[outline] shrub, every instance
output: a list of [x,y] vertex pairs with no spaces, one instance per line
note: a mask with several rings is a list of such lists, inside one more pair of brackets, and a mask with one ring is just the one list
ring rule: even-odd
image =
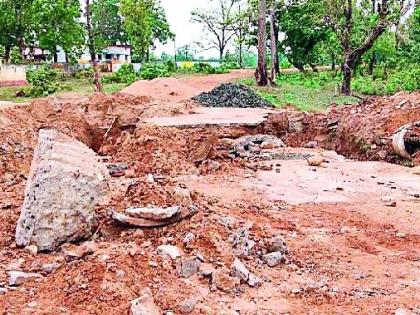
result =
[[216,73],[216,69],[214,68],[210,65],[209,64],[200,62],[193,65],[193,66],[191,69],[192,72],[197,73],[213,74]]
[[124,64],[114,73],[110,75],[102,77],[102,81],[105,83],[126,83],[130,84],[134,82],[139,79],[139,77],[138,73],[136,73],[132,64]]
[[47,96],[59,90],[60,86],[57,81],[59,77],[59,72],[53,69],[43,66],[36,69],[29,69],[27,72],[27,79],[31,86],[25,89],[25,95],[34,97]]
[[139,73],[141,78],[147,80],[151,80],[160,77],[166,77],[170,76],[171,72],[165,64],[151,63],[147,63],[149,64],[144,64],[141,68],[140,73]]
[[24,60],[20,50],[18,47],[13,47],[10,52],[10,62],[13,64],[22,64]]
[[84,79],[82,78],[88,79],[92,79],[94,75],[94,71],[92,67],[90,67],[88,68],[79,70],[75,72],[74,77],[78,79]]

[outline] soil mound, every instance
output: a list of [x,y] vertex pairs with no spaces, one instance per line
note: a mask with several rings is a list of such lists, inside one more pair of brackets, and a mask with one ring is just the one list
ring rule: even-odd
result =
[[203,105],[209,107],[225,107],[248,108],[273,108],[274,106],[262,98],[260,97],[249,88],[243,85],[230,83],[222,84],[209,92],[204,92],[192,99]]
[[199,93],[199,90],[192,87],[173,77],[167,78],[158,78],[150,81],[142,80],[135,82],[131,85],[121,91],[123,93],[130,94],[136,96],[146,96],[151,97],[157,100],[166,101],[178,102],[182,101],[187,100]]

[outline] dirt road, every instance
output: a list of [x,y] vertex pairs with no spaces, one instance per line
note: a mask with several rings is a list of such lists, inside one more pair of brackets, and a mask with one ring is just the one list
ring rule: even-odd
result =
[[[192,78],[183,80],[161,79],[153,84],[140,82],[142,97],[117,94],[113,96],[95,96],[81,103],[54,100],[40,101],[25,107],[0,109],[0,257],[0,314],[128,314],[131,300],[138,298],[144,288],[150,288],[156,304],[164,314],[201,314],[420,314],[420,177],[411,168],[379,161],[354,161],[322,148],[276,147],[270,144],[247,156],[235,154],[237,138],[267,131],[264,115],[255,115],[258,123],[250,125],[239,116],[251,117],[250,111],[235,109],[238,113],[227,115],[220,109],[218,116],[186,100],[187,96],[249,73],[236,72],[229,75]],[[96,252],[67,262],[63,252],[41,253],[15,247],[14,232],[23,199],[37,133],[40,128],[53,128],[85,142],[112,163],[126,163],[130,172],[109,182],[108,200],[97,208],[99,226],[93,238],[98,247]],[[164,228],[140,230],[122,227],[107,216],[108,209],[123,211],[130,206],[143,207],[151,204],[159,206],[194,205],[200,210],[194,217]],[[284,140],[291,143],[304,143],[315,138],[321,143],[331,141],[324,133],[331,125],[332,119],[324,117],[326,129],[301,129],[319,121],[305,116],[304,122],[290,119],[291,126]],[[196,272],[190,277],[179,276],[180,262],[158,253],[157,247],[163,244],[177,246],[185,259],[197,256],[202,268],[213,269],[223,275],[218,282],[214,272]],[[383,135],[401,117],[420,120],[416,111],[417,94],[412,94],[405,103],[407,115],[400,114],[392,102],[401,103],[400,99],[378,99],[390,112],[374,132]],[[228,275],[236,257],[260,280],[251,286]],[[288,247],[280,263],[270,268],[263,256],[272,251],[272,238],[281,237]],[[17,270],[41,274],[41,278],[10,287],[8,272]],[[379,110],[367,104],[364,108],[373,108],[371,113],[360,113],[358,125],[366,128],[381,117],[373,118]],[[321,158],[321,166],[309,166],[306,159],[312,156]],[[340,149],[350,155],[356,149],[348,148],[340,137]],[[181,121],[180,125],[163,123],[163,117],[171,117],[170,122]],[[195,124],[197,111],[206,125]],[[351,116],[343,116],[352,124]],[[298,137],[298,125],[303,138]],[[289,116],[300,117],[300,112]]]

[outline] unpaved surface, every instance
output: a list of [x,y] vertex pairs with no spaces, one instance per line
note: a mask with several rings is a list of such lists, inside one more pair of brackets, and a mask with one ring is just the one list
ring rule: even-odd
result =
[[[196,300],[192,314],[393,314],[398,310],[413,314],[420,313],[420,214],[420,177],[409,168],[389,163],[351,161],[333,152],[320,149],[284,148],[270,149],[262,155],[243,158],[232,156],[233,141],[241,136],[271,131],[280,135],[289,143],[303,144],[315,138],[321,144],[338,145],[323,126],[322,116],[310,116],[306,123],[302,123],[301,114],[290,112],[288,125],[281,119],[273,119],[256,127],[238,124],[226,126],[214,124],[189,128],[160,127],[143,123],[144,118],[183,115],[196,112],[197,106],[188,102],[159,101],[148,96],[139,97],[122,94],[110,96],[96,96],[81,102],[68,102],[61,100],[43,100],[24,107],[3,109],[0,114],[0,218],[2,225],[0,232],[0,289],[0,314],[127,314],[130,302],[146,287],[151,288],[156,304],[164,311],[170,310],[181,315],[181,305],[186,298]],[[27,250],[15,247],[14,232],[21,206],[37,133],[40,128],[53,128],[79,139],[113,162],[126,162],[132,172],[122,177],[111,179],[107,202],[96,208],[100,225],[93,239],[99,247],[93,254],[68,263],[61,252],[32,254]],[[239,238],[249,234],[247,239],[256,242],[255,249],[238,256],[249,270],[261,278],[261,287],[249,287],[245,282],[229,293],[213,288],[209,279],[196,274],[189,278],[179,277],[176,272],[176,261],[160,256],[156,250],[159,245],[172,244],[180,248],[184,256],[198,255],[207,263],[219,270],[229,269],[237,254]],[[113,222],[106,214],[109,209],[121,211],[130,206],[146,206],[151,203],[160,206],[185,205],[191,202],[199,208],[199,214],[168,227],[146,230],[128,229]],[[397,117],[390,106],[401,99],[377,98],[389,112],[374,131],[384,137],[392,133],[391,123],[401,124],[420,119],[416,113],[417,95],[399,95],[405,101],[406,109],[396,108],[396,113],[407,110],[407,115]],[[267,240],[274,236],[282,236],[289,249],[285,261],[275,267],[269,267],[260,259]],[[43,278],[15,287],[8,287],[7,270],[21,270],[43,274]],[[379,114],[372,98],[359,116],[358,134],[380,118],[368,119]],[[342,153],[356,155],[356,149],[344,150],[346,123],[352,116],[338,122]],[[197,89],[217,83],[216,77],[190,79]],[[186,187],[192,201],[180,200],[174,192],[175,187]],[[309,166],[305,159],[311,155],[323,158],[322,166]],[[50,273],[43,272],[45,263],[57,263],[59,267]],[[147,181],[148,173],[154,174],[155,182]],[[361,158],[369,158],[369,152],[359,152]],[[298,136],[298,126],[301,126],[302,140]],[[221,76],[220,81],[228,80],[227,76]],[[348,111],[360,108],[349,106]]]

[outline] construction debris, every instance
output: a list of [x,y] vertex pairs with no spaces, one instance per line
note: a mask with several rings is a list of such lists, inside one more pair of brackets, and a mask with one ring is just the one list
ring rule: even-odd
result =
[[125,213],[130,216],[137,218],[152,220],[159,221],[166,220],[172,218],[180,213],[182,207],[176,206],[173,207],[165,208],[137,208],[131,207],[127,209],[126,209]]
[[225,83],[227,84],[222,84],[211,91],[202,93],[192,99],[203,105],[209,107],[226,107],[249,108],[274,108],[274,106],[270,103],[259,96],[249,88],[243,85],[239,84],[229,83]]
[[[179,211],[178,211],[171,217],[164,219],[155,220],[151,219],[138,218],[132,216],[128,213],[124,214],[111,210],[110,213],[111,218],[124,225],[132,227],[143,228],[153,228],[166,226],[183,220],[189,218],[197,213],[198,209],[194,206],[184,207]],[[155,217],[159,217],[156,214]],[[149,212],[150,217],[151,216]]]
[[38,144],[36,148],[25,193],[25,198],[16,230],[16,245],[21,246],[36,245],[40,251],[54,251],[61,243],[76,241],[91,236],[95,226],[95,215],[94,208],[101,200],[106,192],[108,173],[106,167],[98,162],[98,156],[91,150],[80,142],[54,130],[40,130]]

